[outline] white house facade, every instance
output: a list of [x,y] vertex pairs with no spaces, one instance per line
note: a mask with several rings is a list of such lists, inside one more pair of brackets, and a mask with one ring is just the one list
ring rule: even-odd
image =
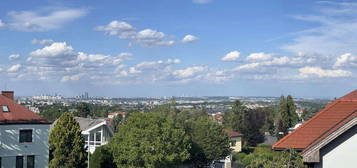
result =
[[50,126],[50,122],[46,120],[22,106],[15,103],[13,99],[13,92],[3,92],[0,96],[0,168],[47,168],[49,159],[49,149],[48,138]]
[[100,146],[104,145],[108,143],[110,138],[114,135],[114,133],[109,121],[105,119],[93,119],[87,118],[75,117],[76,120],[79,124],[82,131],[82,134],[85,139],[85,145],[89,151],[90,153],[94,153],[95,149]]

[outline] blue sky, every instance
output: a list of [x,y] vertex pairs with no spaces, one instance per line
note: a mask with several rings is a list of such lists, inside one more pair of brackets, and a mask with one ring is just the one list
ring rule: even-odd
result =
[[357,2],[347,1],[278,0],[273,1],[259,0],[244,1],[230,0],[160,0],[144,1],[140,0],[86,1],[64,0],[60,2],[52,0],[43,1],[13,0],[3,0],[0,7],[0,89],[15,90],[18,95],[32,95],[60,93],[66,96],[74,96],[86,91],[92,95],[103,96],[200,96],[223,95],[258,96],[278,96],[282,94],[291,94],[297,97],[337,97],[355,89],[357,60]]

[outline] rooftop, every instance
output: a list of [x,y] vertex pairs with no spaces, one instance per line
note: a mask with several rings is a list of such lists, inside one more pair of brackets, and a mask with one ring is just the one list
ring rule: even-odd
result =
[[339,128],[349,121],[357,117],[357,90],[356,90],[334,101],[329,104],[322,110],[313,117],[298,128],[294,131],[283,138],[273,145],[273,149],[278,150],[282,149],[293,148],[299,150],[303,150],[314,144],[318,142],[325,137],[335,130]]
[[50,124],[50,122],[38,115],[31,111],[27,108],[23,106],[16,103],[13,98],[14,96],[14,92],[10,91],[3,91],[0,95],[0,124]]

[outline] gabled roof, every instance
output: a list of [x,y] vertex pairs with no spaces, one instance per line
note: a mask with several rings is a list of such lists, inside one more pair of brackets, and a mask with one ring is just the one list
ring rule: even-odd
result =
[[79,124],[83,134],[84,132],[85,134],[96,128],[97,128],[103,125],[107,125],[108,129],[109,129],[110,133],[114,134],[112,128],[109,123],[108,123],[106,119],[97,119],[87,118],[79,117],[75,117],[75,119]]
[[344,124],[353,119],[357,116],[355,113],[357,110],[357,90],[356,90],[336,100],[329,104],[322,110],[313,117],[298,128],[294,131],[283,138],[273,145],[273,149],[277,150],[291,148],[299,150],[303,150],[314,144],[316,144],[334,131],[343,126]]
[[244,135],[241,133],[229,130],[226,130],[227,135],[232,138],[233,137],[241,137]]
[[[0,94],[0,124],[50,124],[50,122],[21,105],[18,104],[13,100],[5,96]],[[2,106],[7,106],[9,110],[9,112],[3,112]]]

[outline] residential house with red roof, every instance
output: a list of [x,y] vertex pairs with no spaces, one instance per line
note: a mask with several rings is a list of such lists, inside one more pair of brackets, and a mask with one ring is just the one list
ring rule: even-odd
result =
[[230,148],[231,148],[233,152],[240,152],[242,151],[243,141],[242,143],[243,134],[241,134],[241,133],[229,130],[225,131],[230,139]]
[[25,107],[18,104],[14,101],[14,91],[2,91],[0,95],[0,167],[7,168],[46,168],[48,167],[49,155],[49,149],[48,138],[50,125],[51,123],[40,116],[31,111]]
[[316,168],[335,168],[339,167],[348,168],[356,168],[357,166],[356,162],[357,156],[357,90],[356,90],[336,100],[329,104],[322,110],[291,133],[284,137],[272,146],[274,150],[282,150],[292,148],[302,152],[301,154],[305,163],[311,167]]

